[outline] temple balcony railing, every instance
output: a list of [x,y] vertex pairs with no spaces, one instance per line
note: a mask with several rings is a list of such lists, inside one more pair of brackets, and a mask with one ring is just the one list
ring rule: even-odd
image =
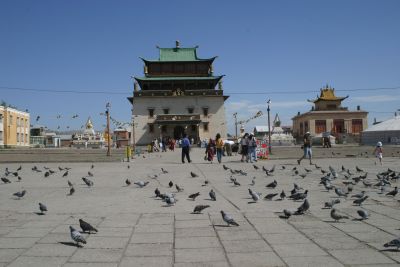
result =
[[197,124],[201,122],[200,114],[159,114],[161,115],[156,115],[155,118],[154,123],[157,124]]
[[134,93],[134,97],[152,97],[150,96],[167,97],[188,96],[224,96],[223,91],[224,90],[216,89],[194,89],[190,90],[186,89],[187,90],[181,89],[177,89],[173,90],[145,90],[135,91]]

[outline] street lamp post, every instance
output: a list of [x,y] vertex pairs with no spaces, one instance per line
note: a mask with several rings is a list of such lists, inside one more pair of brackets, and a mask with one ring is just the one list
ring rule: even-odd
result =
[[271,147],[271,133],[270,116],[270,105],[271,101],[270,98],[267,102],[267,106],[268,120],[268,140],[269,144],[268,145],[269,153],[270,155],[272,150]]
[[233,115],[235,119],[235,132],[236,142],[238,139],[237,124],[237,113],[236,111]]
[[110,137],[111,139],[110,132],[110,113],[109,111],[111,106],[109,102],[106,104],[106,108],[107,124],[107,141],[108,145],[107,146],[107,156],[111,156],[111,142]]

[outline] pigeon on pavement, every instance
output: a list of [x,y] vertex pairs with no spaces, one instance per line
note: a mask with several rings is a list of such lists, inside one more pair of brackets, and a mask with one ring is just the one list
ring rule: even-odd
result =
[[296,214],[303,214],[310,208],[310,204],[306,198],[300,207],[299,206],[296,212]]
[[358,215],[361,217],[361,220],[364,220],[369,218],[369,213],[365,210],[357,210]]
[[268,194],[263,198],[267,200],[272,200],[274,197],[278,195],[278,193],[270,193],[272,194]]
[[386,248],[389,247],[396,247],[398,251],[400,247],[400,238],[396,238],[389,242],[384,244],[383,246]]
[[39,209],[41,212],[41,214],[45,214],[43,213],[48,211],[46,206],[44,204],[40,203],[39,204]]
[[86,241],[82,234],[71,226],[70,227],[70,233],[72,240],[74,240],[76,242],[78,247],[80,247],[79,243],[86,244]]
[[90,187],[94,185],[93,181],[92,181],[85,177],[82,177],[82,179],[86,185]]
[[328,202],[325,202],[324,207],[327,208],[333,208],[333,206],[340,203],[340,200],[339,199],[335,199]]
[[196,178],[194,177],[198,177],[198,175],[196,173],[192,172],[190,172],[191,177]]
[[210,198],[214,201],[216,201],[216,195],[214,190],[212,188],[211,191],[209,193]]
[[229,226],[231,225],[238,226],[240,225],[236,222],[235,221],[231,216],[227,214],[223,211],[221,209],[221,214],[223,219],[228,225]]
[[168,185],[170,188],[173,186],[173,182],[171,180]]
[[283,211],[285,218],[287,218],[287,219],[294,214],[293,213],[293,212],[289,210],[285,209]]
[[98,232],[98,230],[88,223],[84,221],[81,219],[79,219],[80,226],[83,232],[89,232],[87,233],[91,234],[91,232]]
[[397,186],[394,188],[395,189],[391,191],[386,194],[386,196],[393,196],[393,197],[397,195],[398,191],[398,187]]
[[353,201],[353,205],[354,204],[361,206],[364,201],[369,197],[367,196],[362,197],[364,198],[360,198]]
[[5,183],[10,183],[12,182],[8,179],[4,177],[1,177],[1,180]]
[[283,200],[286,196],[285,192],[284,191],[283,189],[282,192],[280,194],[280,199]]
[[75,192],[75,190],[73,186],[71,186],[70,189],[69,194],[70,196],[74,194]]
[[69,173],[68,170],[62,175],[62,177],[66,177],[68,174]]
[[131,185],[131,181],[127,178],[125,181],[125,182],[127,186]]
[[274,181],[270,183],[267,185],[265,186],[268,188],[275,188],[277,185],[278,184],[276,180],[274,180]]
[[199,213],[203,212],[201,211],[211,206],[207,205],[198,205],[194,207],[193,213],[201,214]]
[[334,207],[331,211],[330,216],[331,214],[331,219],[332,217],[335,221],[336,222],[337,222],[342,219],[349,219],[349,217],[338,213],[336,209]]
[[13,195],[18,197],[18,199],[21,199],[26,194],[26,190],[22,190],[22,191],[14,193]]
[[198,192],[193,194],[192,194],[187,197],[191,199],[194,201],[195,201],[195,200],[200,194],[200,192]]
[[143,182],[145,181],[138,181],[133,183],[137,185],[141,188],[144,187],[148,184],[149,184],[149,181]]

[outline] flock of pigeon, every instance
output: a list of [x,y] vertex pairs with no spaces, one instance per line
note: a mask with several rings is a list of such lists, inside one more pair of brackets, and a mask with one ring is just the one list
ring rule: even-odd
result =
[[[325,189],[328,194],[334,193],[335,198],[322,204],[322,208],[331,210],[330,215],[335,222],[342,220],[349,219],[349,217],[339,211],[336,207],[344,199],[352,199],[353,204],[360,207],[357,211],[360,220],[367,220],[370,216],[367,210],[360,208],[369,197],[373,190],[362,190],[357,193],[353,191],[355,185],[366,188],[378,188],[378,193],[387,197],[395,197],[399,191],[397,186],[392,188],[392,183],[395,183],[400,177],[400,172],[389,169],[376,175],[376,181],[374,182],[368,178],[368,173],[356,166],[355,170],[353,171],[342,166],[340,172],[331,166],[326,170],[316,164],[312,168],[305,168],[301,171],[299,165],[289,170],[286,166],[282,165],[277,171],[275,165],[270,169],[253,164],[254,170],[264,172],[267,178],[272,177],[278,171],[305,179],[311,173],[321,172],[320,186]],[[302,215],[310,211],[310,203],[308,199],[309,191],[304,189],[294,182],[292,189],[275,191],[278,187],[278,181],[275,179],[266,185],[266,187],[269,192],[262,198],[262,194],[249,187],[248,192],[252,200],[250,203],[255,203],[262,199],[267,201],[287,199],[301,203],[296,209],[284,209],[280,218],[287,219],[294,215]],[[158,187],[154,192],[156,199],[160,199],[167,206],[171,206],[176,204],[178,200],[176,194],[184,192],[184,188],[170,180],[167,187],[171,189],[175,186],[176,192],[166,192],[162,193]],[[82,244],[86,244],[86,240],[82,234],[88,232],[89,234],[98,231],[93,226],[79,218],[79,223],[82,233],[73,227],[69,226],[71,237],[78,247]],[[245,177],[249,174],[244,171],[233,169],[225,165],[221,165],[227,173],[229,178],[228,182],[233,184],[234,187],[240,187],[239,176]],[[63,178],[68,177],[70,168],[66,168],[58,167],[58,171],[44,166],[42,170],[35,166],[32,169],[33,172],[42,173],[44,177],[48,177],[56,173],[60,173]],[[21,166],[14,171],[10,171],[7,167],[1,180],[4,184],[8,184],[12,182],[13,176],[17,183],[23,180],[19,174],[23,166]],[[232,216],[222,210],[221,215],[224,222],[229,226],[239,226]],[[89,187],[94,187],[94,182],[90,177],[94,176],[92,172],[94,165],[92,164],[86,176],[82,177],[82,181]],[[126,186],[136,185],[139,188],[145,188],[149,183],[149,181],[132,181],[126,178],[125,183]],[[400,248],[400,237],[384,244],[385,247],[393,247]],[[196,205],[193,210],[192,214],[201,214],[203,210],[210,207],[210,205]],[[148,178],[157,179],[164,175],[168,174],[167,169],[161,168],[161,173],[152,175],[148,175]],[[48,210],[47,205],[38,202],[40,215],[45,215]],[[69,190],[67,195],[72,196],[75,192],[75,188],[73,183],[67,180]],[[12,195],[17,199],[21,199],[28,193],[25,189]],[[212,187],[209,192],[210,201],[217,201],[217,195]],[[187,199],[193,201],[200,195],[200,192],[189,193]],[[254,188],[257,179],[254,175],[249,185]],[[189,175],[193,178],[199,177],[199,175],[191,171]],[[201,186],[206,186],[210,184],[207,178]],[[273,190],[276,192],[270,192],[269,190]]]

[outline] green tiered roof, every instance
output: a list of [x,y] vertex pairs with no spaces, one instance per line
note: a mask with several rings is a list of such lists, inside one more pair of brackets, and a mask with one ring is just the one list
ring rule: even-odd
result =
[[211,76],[201,77],[203,76],[197,77],[186,77],[188,76],[180,77],[181,76],[177,77],[175,76],[173,77],[136,77],[134,78],[138,81],[163,81],[182,80],[219,80],[224,76],[222,75],[220,76]]
[[149,60],[142,58],[140,58],[144,61],[151,62],[161,62],[159,61],[168,62],[179,62],[186,61],[184,62],[197,61],[212,61],[217,57],[214,57],[206,59],[201,59],[197,57],[197,51],[196,53],[197,45],[196,47],[190,48],[182,48],[178,47],[172,48],[159,48],[159,59],[157,60]]

